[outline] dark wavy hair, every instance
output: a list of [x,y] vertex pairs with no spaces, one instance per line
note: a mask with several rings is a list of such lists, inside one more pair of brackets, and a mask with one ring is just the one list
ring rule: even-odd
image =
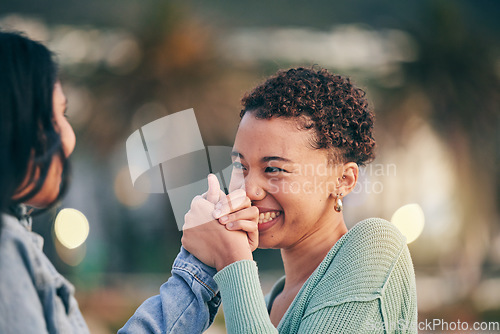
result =
[[298,118],[301,128],[315,130],[311,143],[312,147],[318,149],[328,149],[331,163],[333,161],[342,163],[352,161],[360,165],[364,165],[374,159],[374,153],[375,141],[373,137],[373,131],[374,115],[367,103],[364,91],[354,86],[348,78],[331,74],[326,69],[300,68],[281,70],[244,96],[242,100],[243,109],[240,114],[240,118],[250,111],[257,119],[269,119],[273,117]]
[[[68,183],[68,172],[69,166],[64,154],[60,136],[55,127],[53,113],[53,90],[58,77],[58,69],[52,53],[41,43],[33,41],[17,32],[0,31],[0,186],[0,212],[16,213],[15,207],[20,203],[26,202],[38,193],[42,188],[45,181],[54,156],[59,156],[63,164],[63,176],[59,196],[49,207],[58,202],[63,195]],[[28,176],[28,182],[23,188],[34,184],[33,189],[20,198],[13,200],[13,196],[22,190],[21,186]]]

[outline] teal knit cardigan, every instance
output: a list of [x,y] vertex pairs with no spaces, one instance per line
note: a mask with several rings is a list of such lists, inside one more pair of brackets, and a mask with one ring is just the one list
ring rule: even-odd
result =
[[[271,323],[264,298],[260,285],[256,263],[249,260],[238,261],[224,268],[214,276],[221,292],[227,332],[237,334],[254,333],[258,334],[277,333],[417,333],[417,311],[415,277],[413,266],[405,238],[394,225],[382,219],[372,218],[360,222],[339,239],[317,268],[304,284],[280,322],[277,329]],[[284,286],[279,280],[271,292],[269,302],[271,303]]]

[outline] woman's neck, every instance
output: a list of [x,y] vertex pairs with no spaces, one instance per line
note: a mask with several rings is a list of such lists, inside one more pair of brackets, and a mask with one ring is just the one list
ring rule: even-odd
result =
[[332,215],[330,219],[322,224],[318,224],[320,227],[291,247],[281,250],[281,255],[283,260],[286,277],[284,290],[300,288],[319,265],[336,242],[348,231],[343,219],[343,215],[337,213]]

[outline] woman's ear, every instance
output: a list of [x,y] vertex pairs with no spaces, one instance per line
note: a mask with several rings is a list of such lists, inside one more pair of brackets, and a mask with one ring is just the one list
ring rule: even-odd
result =
[[357,164],[353,162],[349,162],[344,164],[342,170],[342,175],[337,179],[338,185],[336,190],[337,194],[342,194],[342,197],[345,196],[353,190],[357,183],[358,178],[359,174],[359,169]]

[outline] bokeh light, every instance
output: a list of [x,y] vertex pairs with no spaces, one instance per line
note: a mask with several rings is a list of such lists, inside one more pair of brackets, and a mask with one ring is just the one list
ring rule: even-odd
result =
[[83,213],[75,209],[68,209],[68,208],[60,211],[55,220],[54,230],[58,241],[64,246],[69,249],[73,249],[83,244],[87,238],[89,233],[89,224],[87,219]]
[[84,243],[78,247],[71,249],[69,249],[56,239],[55,246],[56,251],[59,257],[62,261],[68,265],[73,266],[77,266],[82,262],[85,257],[86,253],[86,244]]
[[408,244],[414,241],[419,237],[423,230],[425,222],[425,219],[423,211],[419,205],[414,203],[412,204],[408,204],[401,207],[392,215],[391,221],[400,231],[407,239]]

